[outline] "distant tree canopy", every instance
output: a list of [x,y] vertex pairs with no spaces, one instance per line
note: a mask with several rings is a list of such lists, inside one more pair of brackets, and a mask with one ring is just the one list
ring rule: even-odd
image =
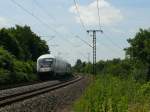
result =
[[75,64],[74,69],[76,69],[76,71],[81,72],[81,70],[83,66],[82,65],[82,61],[79,59],[78,58]]
[[[117,59],[116,57],[116,59],[104,61],[101,60],[97,62],[96,66],[97,72],[97,74],[112,74],[116,76],[126,77],[129,73],[130,74],[131,67],[129,63],[129,60],[125,60]],[[92,74],[93,72],[93,68],[92,70],[93,65],[90,63],[83,62],[79,59],[78,59],[74,67],[75,72],[88,73]]]
[[49,49],[48,46],[45,41],[40,39],[36,34],[32,32],[29,26],[23,26],[16,25],[16,27],[8,28],[9,29],[3,28],[0,31],[0,46],[7,50],[19,59],[22,60],[31,60],[35,61],[41,54],[49,53]]

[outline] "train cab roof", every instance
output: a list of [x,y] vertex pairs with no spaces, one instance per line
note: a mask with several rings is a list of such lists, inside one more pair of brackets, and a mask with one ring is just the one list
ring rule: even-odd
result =
[[45,55],[41,55],[37,60],[41,59],[50,58],[56,58],[52,55],[50,54],[43,54]]

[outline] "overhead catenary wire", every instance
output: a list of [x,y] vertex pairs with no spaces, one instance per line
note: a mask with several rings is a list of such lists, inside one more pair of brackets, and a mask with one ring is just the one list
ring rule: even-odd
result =
[[[15,0],[10,0],[23,10],[27,13],[33,17],[39,22],[46,26],[52,30],[56,33],[60,35],[61,36],[59,33],[60,32],[58,32],[54,29],[49,26],[50,25],[44,22],[39,18],[28,10],[21,5],[16,2]],[[68,41],[68,40],[67,39],[67,41]]]
[[76,0],[73,0],[74,2],[75,7],[78,15],[79,17],[80,22],[82,27],[85,31],[87,30],[85,25],[82,19],[78,5]]
[[82,41],[90,47],[93,48],[93,46],[86,41],[84,39],[80,38],[81,37],[77,35],[76,37]]
[[[80,21],[81,25],[84,30],[86,30],[86,28],[82,19],[81,16],[78,5],[77,4],[76,0],[74,0],[74,5],[75,3],[76,8]],[[102,34],[103,32],[102,28],[101,30],[101,25],[100,12],[100,5],[99,7],[100,1],[98,0],[97,1],[98,15],[99,23],[99,27],[101,31]],[[101,42],[101,45],[111,51],[115,51],[113,52],[111,52],[115,54],[116,52],[118,55],[118,52],[112,48],[105,45],[106,44]],[[78,35],[78,39],[79,39],[87,45],[91,47],[94,47],[91,45],[86,41],[79,36]],[[109,40],[112,44],[113,42],[113,46],[114,44],[117,48],[121,48],[117,45],[112,41],[111,42],[111,37]]]
[[98,13],[99,25],[100,31],[101,29],[101,24],[100,11],[100,5],[99,7],[100,2],[101,1],[97,0],[97,5]]
[[[54,29],[48,24],[44,22],[39,18],[28,10],[21,5],[17,2],[15,0],[11,0],[12,2],[13,3],[19,7],[20,8],[31,16],[39,22],[53,31],[58,35],[62,37],[62,36],[58,31]],[[70,42],[70,41],[65,38],[62,38],[67,41],[68,41],[69,44]],[[73,46],[73,44],[71,44],[69,45]]]
[[15,0],[11,0],[12,2],[24,11],[30,15],[34,18],[39,22],[43,24],[48,27],[56,33],[57,33],[57,31],[53,29],[47,24],[44,22],[39,18],[32,13],[21,5],[17,2]]
[[34,2],[38,8],[39,8],[48,16],[54,21],[56,21],[56,19],[52,14],[48,13],[42,5],[41,6],[37,0],[34,0]]
[[117,48],[121,50],[122,50],[122,47],[116,43],[110,38],[112,37],[110,37],[105,33],[102,34],[106,37],[107,41],[108,40]]
[[[76,0],[73,0],[74,2],[75,7],[79,18],[80,22],[81,25],[83,30],[86,31],[87,31],[86,25],[85,25],[83,20],[82,19],[80,12],[79,7]],[[78,36],[75,36],[79,38],[77,39],[79,39],[87,45],[93,48],[92,44],[91,46],[90,44],[91,43],[89,43],[83,39]],[[90,36],[87,34],[86,32],[87,36]]]
[[[106,38],[106,39],[110,41],[115,47],[121,49],[122,51],[122,48],[117,44],[104,32],[102,33]],[[97,7],[98,13],[99,25],[100,30],[101,28],[101,24],[100,11],[100,0],[96,0],[97,2]],[[103,31],[103,30],[102,29],[102,31]]]
[[[56,21],[55,17],[51,15],[49,15],[49,13],[36,1],[38,0],[35,0],[36,5],[48,16],[52,19],[54,20],[52,21]],[[82,40],[79,36],[74,36],[79,38],[77,39],[79,39],[89,46],[92,47],[88,42],[83,39]],[[84,29],[85,27],[85,26],[81,18],[81,24],[82,22]],[[80,15],[78,7],[77,8],[79,15]],[[70,33],[71,35],[75,35],[71,32]],[[77,4],[76,2],[75,0],[75,4]],[[76,5],[76,6],[77,6],[78,5]]]
[[[50,19],[53,19],[53,21],[56,21],[55,17],[51,15],[48,15],[50,14],[46,11],[44,9],[37,1],[38,0],[35,0],[36,5],[48,16],[49,16]],[[79,39],[89,46],[92,47],[90,44],[83,39],[81,39],[78,35],[78,39]],[[75,35],[71,32],[68,32],[72,35]],[[75,37],[77,37],[76,35]]]
[[[48,25],[50,24],[48,24],[43,21],[37,16],[32,13],[27,9],[20,4],[14,0],[11,0],[11,2],[21,9],[28,14],[38,21],[40,23],[47,27],[53,31],[57,34],[61,36],[62,38],[62,35],[57,31],[50,26]],[[64,42],[68,41],[70,44],[70,41],[66,39],[65,38],[63,39],[67,41]],[[73,46],[73,44],[70,45]]]
[[[114,55],[119,54],[120,52],[118,52],[118,50],[116,50],[114,47],[109,47],[109,45],[104,42],[101,41],[101,44],[100,45],[107,49],[109,52],[113,53]],[[98,38],[99,41],[100,39]],[[119,50],[120,50],[120,49]]]
[[[80,21],[81,25],[84,30],[86,30],[86,28],[82,19],[81,16],[78,6],[76,0],[74,0],[74,5],[75,3],[76,8]],[[99,1],[97,1],[98,14],[99,22],[99,27],[101,31],[102,34],[103,32],[103,30],[101,28],[101,23],[100,14]],[[93,48],[93,46],[89,44],[89,43],[78,36],[77,35],[78,39],[80,39],[82,41],[87,45]],[[107,48],[105,44],[101,42],[101,43],[104,47],[108,49],[108,46]],[[111,47],[109,50],[112,51]],[[113,53],[114,53],[114,52],[113,51]]]
[[[42,13],[43,12],[51,19],[56,23],[57,23],[56,20],[56,18],[45,10],[45,8],[40,5],[37,0],[34,0],[36,5],[37,5],[37,7],[41,9]],[[68,32],[72,35],[75,35],[71,32]],[[82,40],[83,40],[83,39],[82,38]],[[75,47],[75,46],[74,45],[74,47]]]

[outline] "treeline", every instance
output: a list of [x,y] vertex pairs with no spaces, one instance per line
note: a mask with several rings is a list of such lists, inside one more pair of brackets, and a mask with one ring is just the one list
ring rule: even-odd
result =
[[[137,32],[134,38],[131,38],[127,40],[130,46],[129,47],[124,49],[126,54],[125,59],[116,59],[104,61],[101,61],[97,62],[96,66],[97,70],[97,74],[112,74],[116,76],[125,77],[131,76],[136,80],[142,81],[146,81],[150,79],[150,29],[140,29],[139,32]],[[92,64],[90,63],[83,62],[79,59],[78,59],[74,67],[74,71],[77,72],[88,73],[92,74]]]
[[[131,69],[131,63],[130,65],[128,60],[114,59],[113,60],[109,60],[105,61],[101,60],[102,61],[97,62],[96,66],[97,72],[97,74],[115,74],[116,76],[120,76],[125,77],[127,73],[128,74],[129,74]],[[91,67],[93,67],[92,63],[89,63],[83,62],[79,59],[78,59],[74,67],[74,71],[77,72],[92,74],[93,72],[93,68]]]
[[33,32],[31,30],[29,26],[22,26],[16,25],[15,27],[9,28],[4,28],[0,29],[0,84],[6,84],[17,83],[27,81],[36,80],[37,78],[36,74],[35,76],[36,71],[36,67],[35,62],[36,64],[36,59],[42,54],[49,53],[49,49],[48,46],[44,40],[43,40]]

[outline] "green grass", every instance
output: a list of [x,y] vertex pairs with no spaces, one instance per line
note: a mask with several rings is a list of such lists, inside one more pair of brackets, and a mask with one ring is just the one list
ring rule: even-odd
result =
[[74,107],[74,111],[77,112],[149,112],[150,108],[150,83],[141,84],[137,82],[130,78],[126,79],[123,79],[109,75],[105,76],[100,76],[96,77],[80,99],[75,102]]

